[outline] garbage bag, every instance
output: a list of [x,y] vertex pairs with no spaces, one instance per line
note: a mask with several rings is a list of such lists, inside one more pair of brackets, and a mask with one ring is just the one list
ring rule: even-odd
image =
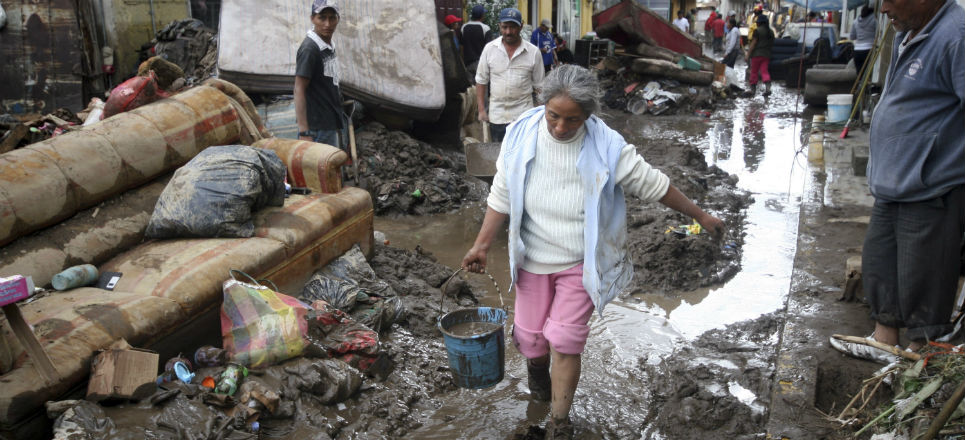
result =
[[349,311],[353,309],[361,289],[356,282],[334,278],[330,278],[320,274],[315,274],[305,285],[301,294],[300,299],[308,303],[313,303],[319,300],[323,301],[340,310]]
[[251,213],[267,206],[283,206],[285,193],[284,182],[287,168],[273,151],[241,145],[209,147],[176,171],[158,199],[145,234],[149,238],[168,238],[191,237],[207,238],[224,237],[251,237],[254,232]]
[[314,310],[308,314],[309,339],[310,345],[306,352],[306,356],[324,358],[335,358],[379,380],[384,380],[393,371],[395,366],[390,356],[381,350],[378,333],[365,325],[356,321],[346,313],[321,301],[312,304]]
[[302,355],[307,344],[306,336],[308,332],[306,317],[309,307],[297,299],[274,291],[266,287],[245,283],[233,279],[225,282],[223,286],[224,298],[221,310],[221,324],[224,347],[230,354],[234,361],[252,368],[261,368],[288,359]]
[[380,333],[390,328],[393,323],[397,322],[403,318],[405,311],[403,304],[400,297],[389,297],[385,298],[370,296],[368,301],[357,301],[356,307],[352,310],[351,315],[353,319],[366,326]]
[[132,110],[136,108],[159,100],[170,96],[159,87],[155,73],[152,71],[146,76],[136,76],[120,84],[111,91],[108,99],[105,104],[103,116],[104,120],[114,115]]
[[300,360],[294,363],[285,365],[284,370],[287,374],[287,385],[299,391],[315,395],[322,404],[332,404],[344,401],[350,397],[358,390],[362,383],[364,377],[359,372],[347,364],[331,359],[324,359],[320,360]]

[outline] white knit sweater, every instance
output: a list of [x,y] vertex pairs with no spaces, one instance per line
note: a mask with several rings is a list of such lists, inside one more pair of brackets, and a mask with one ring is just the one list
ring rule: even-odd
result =
[[[543,118],[539,125],[536,153],[525,183],[524,216],[521,222],[520,236],[525,246],[525,261],[520,265],[525,271],[538,274],[556,273],[570,268],[582,262],[584,255],[584,188],[576,165],[586,132],[584,127],[569,141],[561,142],[552,137]],[[645,201],[657,201],[665,195],[669,187],[669,178],[661,172],[647,164],[633,145],[629,144],[622,149],[615,177],[617,184],[622,185],[625,193],[634,195]],[[502,213],[509,213],[508,191],[501,156],[497,161],[497,170],[487,203],[490,208]]]

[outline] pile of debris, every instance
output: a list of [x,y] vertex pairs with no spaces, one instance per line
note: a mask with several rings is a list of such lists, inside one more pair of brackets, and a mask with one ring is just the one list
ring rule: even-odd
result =
[[[303,355],[264,366],[246,368],[224,349],[203,345],[191,356],[178,356],[167,361],[162,376],[150,377],[129,396],[116,395],[100,404],[82,399],[47,403],[48,416],[54,419],[54,438],[140,438],[153,437],[254,439],[259,438],[341,438],[352,432],[352,436],[402,438],[421,424],[423,412],[439,407],[435,397],[454,391],[445,350],[434,324],[438,318],[439,289],[453,270],[438,263],[431,255],[378,245],[370,266],[357,247],[316,273],[299,296],[305,301],[314,301],[312,310],[303,316],[308,322],[308,345]],[[459,308],[478,303],[467,282],[455,278],[446,291]],[[142,369],[149,375],[156,371],[157,353],[117,346],[130,355],[153,359],[155,367]],[[252,335],[251,344],[260,340]]]
[[69,109],[61,108],[52,113],[31,120],[23,121],[9,114],[0,115],[0,130],[4,133],[0,137],[0,154],[51,138],[72,129],[79,128],[84,121]]
[[356,134],[358,150],[359,186],[366,189],[371,193],[377,215],[421,215],[450,212],[467,203],[484,199],[489,189],[483,181],[466,175],[465,157],[462,152],[444,149],[419,141],[400,131],[390,131],[380,123],[372,122],[361,128]]
[[[844,430],[854,430],[854,437],[875,433],[870,438],[880,440],[951,438],[960,438],[965,432],[965,355],[965,346],[932,341],[918,352],[891,350],[896,359],[900,359],[876,372],[873,376],[864,381],[862,388],[843,409],[835,414],[827,414],[828,419],[840,422]],[[851,342],[881,345],[867,339],[834,335]],[[892,397],[879,406],[880,394],[890,393]]]

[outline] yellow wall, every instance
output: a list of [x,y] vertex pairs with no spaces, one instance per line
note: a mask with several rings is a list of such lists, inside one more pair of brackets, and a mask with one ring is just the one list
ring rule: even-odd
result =
[[[114,50],[114,59],[116,70],[114,77],[115,81],[125,78],[136,68],[137,52],[141,45],[153,39],[152,31],[150,5],[149,0],[112,0],[105,3],[105,12],[110,44]],[[188,0],[154,0],[155,28],[159,31],[173,21],[188,18],[189,12]]]

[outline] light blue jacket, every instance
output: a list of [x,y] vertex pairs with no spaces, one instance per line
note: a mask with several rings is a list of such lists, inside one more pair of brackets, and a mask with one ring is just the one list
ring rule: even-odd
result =
[[[622,148],[627,144],[622,136],[607,126],[597,116],[592,116],[585,122],[586,134],[577,162],[584,189],[584,237],[583,284],[597,310],[602,314],[603,307],[629,285],[633,274],[632,265],[627,247],[626,203],[622,187],[615,182],[616,168]],[[519,265],[525,259],[525,246],[520,235],[521,226],[524,210],[525,182],[536,152],[540,121],[544,118],[544,106],[539,106],[525,112],[508,127],[501,150],[509,199],[509,255],[512,285],[516,284]]]

